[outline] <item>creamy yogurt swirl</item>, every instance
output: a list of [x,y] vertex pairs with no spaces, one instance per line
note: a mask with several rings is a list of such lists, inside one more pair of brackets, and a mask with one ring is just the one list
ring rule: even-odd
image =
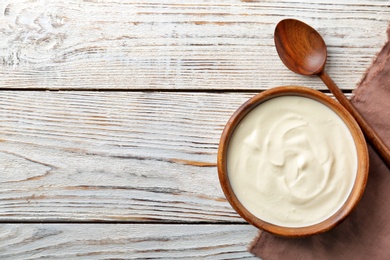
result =
[[344,122],[338,117],[336,113],[323,104],[312,99],[298,96],[284,96],[271,99],[259,105],[246,115],[236,129],[229,144],[227,159],[228,176],[234,192],[241,203],[254,215],[270,223],[288,227],[301,227],[319,223],[334,214],[347,199],[352,189],[357,174],[357,152],[352,136]]

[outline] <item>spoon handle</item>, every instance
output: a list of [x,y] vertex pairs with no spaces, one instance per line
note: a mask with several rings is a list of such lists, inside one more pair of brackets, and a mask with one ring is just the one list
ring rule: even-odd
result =
[[337,86],[325,71],[323,71],[318,75],[325,84],[334,95],[336,98],[347,110],[355,119],[361,128],[367,140],[374,148],[390,170],[390,150],[377,134],[374,129],[370,126],[362,116],[351,103]]

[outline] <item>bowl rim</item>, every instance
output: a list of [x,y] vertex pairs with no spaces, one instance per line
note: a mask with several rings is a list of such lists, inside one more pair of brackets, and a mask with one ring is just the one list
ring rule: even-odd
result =
[[[302,237],[321,233],[331,229],[343,221],[357,205],[363,194],[367,183],[369,167],[369,161],[367,144],[360,128],[356,121],[348,111],[339,103],[325,94],[317,90],[302,86],[279,86],[264,91],[252,97],[239,107],[233,114],[225,126],[220,139],[218,151],[217,162],[219,181],[226,198],[236,212],[243,218],[252,225],[260,229],[279,236],[296,237]],[[228,146],[235,129],[241,121],[249,112],[262,103],[270,99],[282,96],[291,96],[289,95],[310,98],[325,105],[335,112],[343,121],[349,129],[355,143],[358,162],[355,182],[349,195],[345,203],[333,215],[319,223],[302,227],[285,227],[273,224],[260,219],[247,210],[241,203],[236,196],[229,182],[226,159]]]

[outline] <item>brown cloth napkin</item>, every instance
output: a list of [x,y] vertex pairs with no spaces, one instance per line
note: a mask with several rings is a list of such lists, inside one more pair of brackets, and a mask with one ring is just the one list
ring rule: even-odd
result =
[[[322,234],[304,238],[283,238],[261,231],[255,239],[249,249],[251,253],[265,260],[280,259],[313,259],[317,260],[326,259],[390,259],[390,171],[381,160],[373,149],[369,146],[370,166],[369,177],[365,192],[360,202],[353,212],[339,225],[333,229]],[[390,146],[390,46],[389,39],[372,65],[367,71],[355,92],[352,102],[387,145]],[[390,26],[387,33],[390,40]]]

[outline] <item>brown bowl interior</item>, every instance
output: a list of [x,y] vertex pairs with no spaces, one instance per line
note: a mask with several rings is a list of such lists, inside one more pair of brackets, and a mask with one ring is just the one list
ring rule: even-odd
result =
[[[354,119],[340,104],[324,94],[320,92],[306,87],[294,86],[288,86],[284,87],[279,87],[267,90],[255,96],[242,105],[232,116],[226,125],[221,137],[219,146],[217,164],[220,183],[224,193],[227,199],[234,209],[247,221],[258,228],[280,236],[299,237],[322,233],[332,228],[341,222],[352,210],[356,206],[364,191],[367,182],[369,162],[368,161],[368,154],[366,142],[360,128]],[[327,219],[317,224],[309,226],[294,228],[275,225],[262,220],[258,218],[248,211],[240,202],[235,195],[229,182],[227,171],[227,151],[231,137],[235,129],[242,119],[254,108],[266,100],[277,97],[287,95],[292,95],[310,98],[320,102],[330,108],[339,115],[340,118],[345,122],[351,133],[356,145],[358,162],[357,173],[355,182],[351,192],[347,200],[341,208],[333,215]]]

